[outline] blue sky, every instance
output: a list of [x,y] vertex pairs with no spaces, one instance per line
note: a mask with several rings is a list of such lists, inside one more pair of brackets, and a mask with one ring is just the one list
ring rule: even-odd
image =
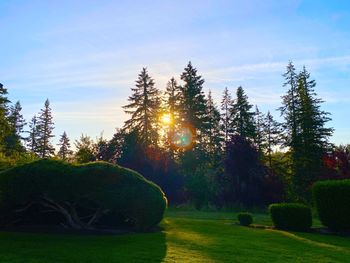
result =
[[20,100],[27,121],[41,109],[46,98],[50,99],[54,115],[56,139],[65,130],[71,139],[76,139],[83,133],[95,138],[103,131],[106,138],[110,138],[116,127],[121,127],[127,117],[120,106],[127,104],[127,98],[141,68],[146,66],[160,89],[164,89],[166,82],[173,76],[177,79],[190,59],[205,80],[205,91],[211,90],[218,104],[225,85],[234,93],[239,84],[245,89],[252,103],[256,104],[265,112],[269,109],[278,118],[276,110],[280,105],[280,96],[285,93],[282,75],[289,60],[293,60],[299,70],[304,64],[317,82],[316,92],[326,101],[323,108],[332,113],[333,121],[329,124],[336,129],[332,141],[336,143],[350,143],[350,122],[348,122],[350,97],[350,1],[292,1],[269,0],[235,1],[82,1],[1,0],[0,5],[0,32],[1,36],[0,63],[0,81],[8,89],[12,102]]

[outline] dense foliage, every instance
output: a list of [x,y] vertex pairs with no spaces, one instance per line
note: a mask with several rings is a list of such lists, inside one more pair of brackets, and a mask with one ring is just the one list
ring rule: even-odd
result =
[[0,173],[1,200],[0,205],[2,225],[15,224],[35,224],[42,223],[63,224],[69,227],[79,229],[88,229],[105,224],[112,226],[127,222],[141,230],[149,229],[161,221],[166,205],[165,196],[159,187],[146,180],[139,174],[131,170],[103,162],[88,163],[84,165],[74,165],[60,161],[48,160],[44,159],[9,169]]
[[350,180],[323,181],[315,183],[313,187],[313,192],[314,202],[316,206],[319,218],[323,224],[333,230],[337,231],[341,230],[345,230],[349,231],[350,229]]
[[274,226],[279,229],[291,230],[300,231],[305,231],[309,230],[312,224],[312,216],[311,209],[305,205],[296,203],[279,203],[277,204],[272,204],[269,206],[269,210]]

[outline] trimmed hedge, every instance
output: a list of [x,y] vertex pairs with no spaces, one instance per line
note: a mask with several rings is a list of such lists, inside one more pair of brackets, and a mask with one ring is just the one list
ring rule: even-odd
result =
[[314,202],[318,213],[319,218],[323,225],[327,226],[330,229],[336,231],[350,231],[350,180],[348,179],[346,180],[342,180],[322,181],[315,183],[312,189]]
[[253,218],[251,214],[246,212],[240,212],[237,216],[238,222],[239,220],[240,225],[244,226],[248,226],[252,224],[253,222]]
[[[91,227],[89,215],[96,214],[98,219],[94,220],[94,226],[98,226],[99,222],[110,222],[112,226],[116,226],[121,222],[127,222],[140,230],[146,230],[156,225],[162,220],[166,205],[166,199],[163,192],[158,186],[147,180],[135,171],[104,162],[96,162],[80,165],[75,165],[55,160],[41,160],[9,169],[0,173],[0,207],[1,223],[7,223],[11,220],[25,219],[35,224],[43,216],[49,223],[50,217],[44,212],[53,205],[54,218],[62,218],[66,222],[61,222],[71,227],[80,228]],[[112,223],[112,218],[120,218]],[[72,214],[63,213],[64,209]],[[22,209],[22,214],[15,212]],[[71,223],[70,216],[74,219]]]
[[304,231],[308,230],[312,225],[312,216],[311,209],[303,204],[293,203],[279,203],[275,204],[271,204],[269,207],[269,210],[273,223],[276,228],[285,230]]

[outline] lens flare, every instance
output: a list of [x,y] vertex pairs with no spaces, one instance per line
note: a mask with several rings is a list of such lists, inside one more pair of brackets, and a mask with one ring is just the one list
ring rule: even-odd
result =
[[173,137],[173,144],[175,147],[182,148],[190,148],[194,142],[193,133],[190,128],[186,127],[183,127],[176,131]]
[[170,125],[172,122],[172,118],[171,114],[163,114],[160,119],[161,123],[165,125]]

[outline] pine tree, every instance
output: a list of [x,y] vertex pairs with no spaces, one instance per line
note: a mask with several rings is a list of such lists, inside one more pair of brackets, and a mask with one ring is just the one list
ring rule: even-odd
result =
[[252,106],[248,101],[248,97],[241,86],[237,88],[236,97],[232,105],[230,115],[231,122],[230,127],[233,133],[243,137],[252,139],[255,137],[254,114],[251,110]]
[[47,158],[51,157],[54,153],[54,148],[50,141],[50,139],[54,137],[54,135],[52,134],[54,127],[53,119],[49,101],[48,98],[45,102],[44,107],[41,111],[39,117],[38,116],[37,132],[38,136],[37,141],[37,147],[36,151],[40,158]]
[[298,143],[292,148],[293,158],[293,169],[294,175],[292,179],[292,183],[293,191],[297,198],[303,201],[310,201],[310,192],[308,189],[312,183],[316,180],[320,172],[322,165],[322,157],[330,145],[328,139],[332,135],[333,129],[324,127],[329,120],[329,113],[322,111],[320,108],[322,100],[318,98],[314,90],[316,84],[315,80],[310,80],[310,75],[304,67],[298,76],[298,84],[296,92],[299,100],[298,103],[299,107],[296,113],[296,118],[298,126]]
[[56,145],[60,146],[57,154],[61,159],[65,161],[69,159],[73,152],[71,149],[70,141],[65,131],[64,131],[60,138],[59,143]]
[[306,202],[310,200],[310,193],[309,189],[311,184],[315,181],[322,165],[321,157],[329,145],[328,140],[334,129],[324,127],[329,120],[329,113],[322,111],[320,108],[322,100],[318,99],[314,89],[316,84],[314,80],[310,80],[310,75],[305,68],[297,75],[293,64],[290,62],[287,67],[287,72],[283,75],[286,79],[284,85],[289,87],[287,94],[283,96],[282,107],[280,107],[281,113],[284,118],[283,128],[287,131],[285,138],[286,142],[285,146],[288,146],[291,154],[292,162],[292,175],[291,191],[294,199]]
[[227,87],[226,86],[223,95],[223,97],[221,103],[221,108],[222,112],[221,117],[221,128],[222,132],[224,135],[224,141],[226,145],[228,141],[230,134],[230,125],[231,121],[230,116],[232,101],[231,95]]
[[86,134],[84,137],[83,133],[79,139],[80,140],[75,140],[75,145],[76,149],[75,156],[75,160],[79,163],[85,163],[93,161],[97,160],[96,159],[95,148],[93,140],[88,136]]
[[4,144],[5,144],[4,140],[7,135],[9,134],[10,130],[10,125],[7,118],[8,114],[8,105],[10,102],[7,97],[6,95],[8,94],[7,89],[6,90],[0,82],[0,84],[0,131],[0,151],[3,151],[5,146]]
[[261,112],[260,111],[257,105],[255,106],[254,123],[255,131],[254,142],[260,154],[264,151],[263,150],[265,147],[263,135],[264,127],[264,114]]
[[205,124],[207,121],[206,113],[207,115],[206,106],[206,102],[205,95],[202,89],[203,89],[204,79],[199,75],[197,75],[197,69],[192,66],[190,61],[181,76],[181,80],[185,83],[181,87],[182,99],[180,105],[183,122],[192,126],[196,132],[195,136],[198,142],[202,142],[202,136],[205,129],[206,129]]
[[167,84],[165,93],[164,104],[164,114],[168,114],[170,120],[167,127],[166,132],[165,146],[170,154],[171,157],[174,158],[175,150],[172,144],[174,137],[176,128],[179,127],[181,120],[180,111],[181,91],[180,87],[177,83],[173,76]]
[[5,151],[9,154],[17,152],[24,152],[25,149],[21,142],[24,138],[22,137],[23,129],[23,128],[26,124],[22,114],[21,113],[22,108],[19,101],[17,101],[14,106],[11,106],[9,110],[8,120],[9,124],[9,131],[8,135],[4,138],[5,144]]
[[271,114],[269,110],[266,116],[265,115],[263,130],[263,134],[262,132],[264,144],[266,151],[268,159],[269,167],[272,168],[272,158],[273,148],[281,144],[282,141],[281,138],[282,131],[280,123],[274,120],[273,116]]
[[156,125],[158,121],[160,105],[159,91],[155,86],[153,79],[149,75],[146,68],[143,68],[136,82],[136,87],[131,89],[133,93],[128,99],[130,103],[124,107],[126,114],[131,114],[131,118],[125,122],[124,129],[129,133],[137,130],[138,136],[138,142],[146,146],[151,146],[149,145],[157,146],[158,137],[158,133]]
[[207,102],[206,111],[207,109],[207,127],[205,131],[207,149],[206,150],[209,157],[212,161],[217,162],[219,161],[221,150],[221,144],[222,140],[220,126],[220,113],[215,104],[212,97],[211,92],[210,90],[209,92]]
[[38,117],[34,116],[29,123],[29,129],[28,133],[29,133],[28,137],[26,138],[27,144],[27,148],[30,152],[34,153],[38,153],[37,152],[38,143],[37,145],[38,135],[38,125],[37,118]]
[[297,113],[299,105],[299,99],[297,93],[297,87],[298,77],[295,71],[295,68],[292,62],[290,61],[287,66],[287,69],[283,76],[285,78],[285,82],[282,87],[289,87],[286,95],[282,96],[282,105],[279,109],[284,119],[283,127],[285,131],[284,139],[285,141],[284,146],[290,147],[292,148],[297,147],[298,141],[298,132]]

